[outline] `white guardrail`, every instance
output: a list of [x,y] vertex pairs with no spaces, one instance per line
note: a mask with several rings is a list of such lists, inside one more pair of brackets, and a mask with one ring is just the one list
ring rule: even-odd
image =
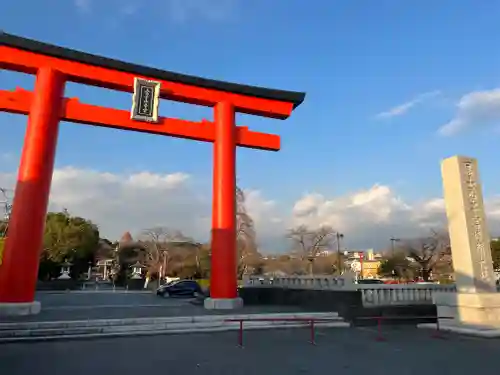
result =
[[319,276],[273,277],[251,276],[244,279],[244,286],[251,287],[277,287],[295,289],[329,290],[344,291],[350,291],[357,290],[361,291],[363,304],[365,306],[409,305],[410,304],[432,304],[433,296],[434,292],[448,292],[453,293],[457,291],[454,285],[426,284],[356,284],[352,278],[325,276]]

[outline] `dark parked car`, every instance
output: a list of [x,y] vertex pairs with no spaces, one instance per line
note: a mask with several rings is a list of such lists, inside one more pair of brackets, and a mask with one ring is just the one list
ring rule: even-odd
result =
[[203,292],[200,286],[196,281],[190,280],[178,280],[165,284],[161,286],[157,289],[156,294],[163,297],[175,296],[196,297],[203,295]]
[[385,283],[381,280],[377,279],[361,279],[357,281],[357,284],[383,284]]

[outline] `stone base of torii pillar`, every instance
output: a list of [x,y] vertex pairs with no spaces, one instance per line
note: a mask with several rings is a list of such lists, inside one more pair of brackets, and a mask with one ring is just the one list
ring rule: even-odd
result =
[[20,303],[0,303],[0,317],[13,316],[20,316],[35,315],[40,313],[41,309],[41,303],[37,301],[32,302]]
[[239,298],[228,299],[206,298],[204,301],[204,308],[211,310],[228,310],[239,309],[243,307],[243,299]]

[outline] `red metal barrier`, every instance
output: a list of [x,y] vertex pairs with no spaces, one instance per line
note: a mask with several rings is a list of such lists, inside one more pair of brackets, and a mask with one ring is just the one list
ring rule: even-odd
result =
[[436,319],[436,329],[432,331],[431,337],[437,339],[447,339],[442,333],[439,321],[439,319],[455,319],[452,317],[447,317],[427,316],[386,316],[388,317],[380,316],[374,316],[370,317],[360,317],[356,319],[361,320],[377,320],[377,334],[374,341],[381,342],[387,341],[387,338],[383,336],[382,323],[384,319],[398,320],[423,319],[423,318],[428,319],[432,318]]
[[243,321],[242,319],[239,323],[239,327],[238,344],[241,349],[243,346]]
[[316,345],[315,338],[315,322],[316,321],[312,320],[310,322],[310,334],[311,334],[310,338],[311,338],[310,342],[312,345]]
[[[327,318],[287,318],[237,318],[225,319],[224,322],[235,322],[239,323],[238,338],[238,347],[243,348],[244,333],[243,335],[245,321],[251,322],[252,321],[275,322],[282,321],[299,322],[308,323],[310,328],[310,342],[312,345],[316,345],[315,323],[320,322],[325,322],[334,321],[337,319]],[[392,316],[388,317],[380,316],[373,316],[369,317],[359,317],[358,320],[377,320],[377,334],[374,341],[380,342],[384,342],[388,340],[383,334],[383,319],[400,320],[418,319],[427,318],[425,319],[435,318],[437,322],[436,328],[431,335],[432,338],[441,339],[447,339],[442,334],[440,327],[439,320],[436,316]],[[450,317],[440,317],[440,319],[454,319]]]
[[386,341],[386,338],[383,336],[382,331],[382,322],[383,316],[382,318],[381,316],[377,318],[377,334],[376,341],[381,342]]
[[238,346],[243,349],[243,337],[244,321],[263,321],[276,322],[281,321],[285,322],[287,321],[294,322],[298,322],[309,323],[310,331],[310,342],[312,345],[316,345],[315,334],[315,322],[323,322],[334,321],[338,319],[320,318],[233,318],[229,319],[225,319],[224,322],[239,322],[238,341]]
[[434,330],[431,336],[431,337],[435,339],[439,339],[443,340],[446,339],[441,330],[439,319],[455,319],[451,317],[441,317],[436,319],[436,330]]

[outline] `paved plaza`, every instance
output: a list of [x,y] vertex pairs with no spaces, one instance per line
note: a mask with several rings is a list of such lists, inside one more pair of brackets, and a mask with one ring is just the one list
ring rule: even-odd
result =
[[[31,316],[19,317],[0,317],[0,322],[33,321],[91,320],[96,319],[118,319],[150,317],[188,316],[214,314],[233,314],[235,311],[213,311],[204,309],[202,305],[194,303],[194,299],[178,298],[161,298],[150,292],[111,292],[80,292],[38,293],[35,300],[42,302],[42,310],[40,314]],[[301,308],[290,306],[247,306],[237,312],[246,314],[259,313],[288,312],[299,312]]]
[[233,375],[320,374],[357,375],[361,374],[384,375],[395,373],[402,375],[439,375],[450,373],[455,375],[492,374],[497,372],[500,341],[448,335],[446,340],[432,339],[429,332],[406,327],[385,330],[386,342],[375,342],[376,331],[369,328],[329,329],[319,329],[316,346],[309,345],[308,329],[252,331],[245,332],[245,349],[237,348],[237,332],[139,337],[77,341],[65,341],[11,344],[0,344],[0,369],[8,375],[25,375],[31,373],[52,375],[59,374],[86,375],[99,373],[129,375],[141,373],[166,373],[189,375],[201,374],[214,375]]
[[[375,375],[395,372],[402,375],[441,375],[448,372],[458,375],[480,374],[495,373],[498,366],[497,354],[500,350],[500,340],[476,338],[445,334],[444,339],[432,338],[433,332],[412,327],[394,327],[384,326],[383,331],[384,342],[377,341],[377,327],[335,328],[317,328],[316,346],[309,344],[310,330],[300,328],[244,331],[244,349],[237,347],[238,332],[201,333],[90,339],[29,342],[0,344],[0,373],[23,375],[30,373],[53,375],[58,374],[86,375],[92,372],[128,375],[150,372],[170,372],[183,374],[232,375],[321,374],[330,373],[350,375],[367,373]],[[39,316],[14,318],[20,320],[69,320],[198,315],[220,313],[206,310],[189,299],[161,298],[149,293],[41,293],[36,297],[43,304],[43,311]],[[238,312],[245,313],[284,312],[298,309],[289,307],[270,307],[248,306]]]

